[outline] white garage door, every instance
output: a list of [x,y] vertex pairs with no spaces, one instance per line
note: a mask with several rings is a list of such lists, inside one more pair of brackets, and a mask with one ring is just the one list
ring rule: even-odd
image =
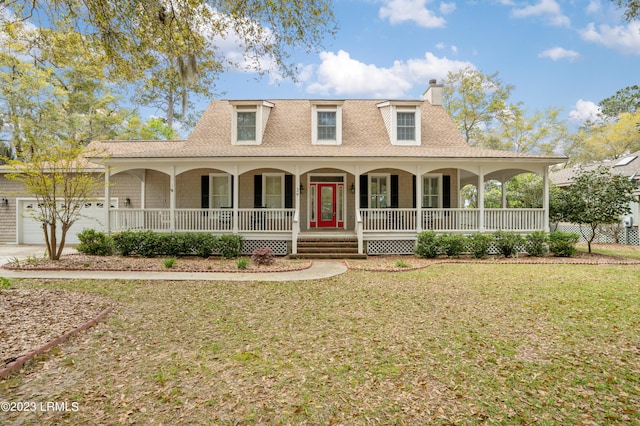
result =
[[[34,214],[38,212],[36,200],[21,200],[19,206],[19,215],[18,220],[21,224],[18,228],[21,235],[19,235],[19,243],[24,244],[44,244],[44,236],[41,223],[33,219]],[[86,202],[81,211],[81,218],[71,227],[66,236],[66,243],[71,244],[78,244],[77,234],[86,228],[90,228],[102,231],[104,230],[104,204],[103,200]],[[60,238],[60,230],[58,230],[58,238]],[[114,203],[112,199],[112,208]]]

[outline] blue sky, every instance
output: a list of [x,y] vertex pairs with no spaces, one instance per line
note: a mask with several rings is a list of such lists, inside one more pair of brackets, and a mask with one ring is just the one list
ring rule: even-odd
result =
[[582,0],[567,1],[555,0],[478,0],[445,2],[428,0],[334,0],[334,10],[339,27],[336,37],[328,37],[319,52],[295,54],[294,59],[301,71],[298,83],[279,81],[273,74],[260,78],[255,74],[243,72],[226,72],[218,82],[217,91],[226,99],[349,98],[419,99],[431,79],[436,78],[440,82],[448,73],[469,65],[487,74],[498,72],[502,81],[515,86],[511,100],[522,104],[531,112],[552,107],[562,108],[562,117],[577,125],[596,112],[596,103],[622,88],[640,83],[640,22],[628,23],[622,20],[622,13],[612,1]]

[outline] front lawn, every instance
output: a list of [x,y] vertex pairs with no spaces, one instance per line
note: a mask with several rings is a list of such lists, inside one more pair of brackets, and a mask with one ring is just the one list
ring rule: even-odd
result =
[[640,301],[639,266],[448,264],[399,273],[350,272],[327,280],[282,283],[234,282],[28,281],[16,282],[16,287],[60,288],[103,295],[117,303],[105,322],[79,336],[29,366],[26,371],[0,382],[0,401],[35,401],[78,402],[78,410],[0,413],[11,422],[91,424],[415,424],[640,424]]

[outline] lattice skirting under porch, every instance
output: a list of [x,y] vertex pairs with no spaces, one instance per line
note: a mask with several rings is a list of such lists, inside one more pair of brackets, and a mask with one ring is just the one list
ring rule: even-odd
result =
[[[640,245],[640,240],[637,226],[630,228],[626,228],[618,226],[605,228],[605,230],[597,233],[594,242],[597,243],[615,243],[633,245]],[[586,241],[580,230],[580,225],[574,224],[563,223],[558,225],[557,229],[558,231],[569,232],[579,234],[581,243]],[[583,226],[584,235],[591,236],[591,230]],[[552,231],[556,230],[552,226]]]
[[368,255],[383,255],[392,254],[405,255],[414,253],[416,241],[414,240],[368,240],[366,243],[366,250]]
[[245,239],[243,244],[242,253],[244,255],[251,255],[254,250],[266,247],[272,248],[271,249],[275,255],[284,256],[289,253],[289,242],[285,240],[249,240]]
[[[369,240],[365,242],[366,246],[366,251],[368,255],[410,255],[415,254],[415,250],[416,240]],[[488,254],[498,254],[499,250],[495,242],[492,242],[488,249]],[[526,251],[524,246],[518,247],[518,251],[523,253]],[[470,248],[466,248],[465,253],[470,253]]]

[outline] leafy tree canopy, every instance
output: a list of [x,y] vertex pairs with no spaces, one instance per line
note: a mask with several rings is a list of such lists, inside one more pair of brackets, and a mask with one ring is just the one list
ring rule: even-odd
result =
[[104,56],[91,40],[73,30],[55,31],[45,28],[34,28],[17,23],[12,25],[10,32],[5,32],[5,41],[0,48],[0,111],[3,117],[2,130],[9,145],[9,151],[19,158],[27,158],[35,149],[43,147],[38,141],[48,140],[54,143],[70,141],[81,145],[95,139],[109,139],[116,138],[130,112],[120,107],[118,97],[113,93],[112,86],[105,77],[103,64]]
[[616,118],[623,113],[634,113],[640,110],[640,86],[634,85],[619,90],[613,95],[600,101],[598,105],[601,109],[601,113],[605,116],[611,118]]
[[295,65],[288,63],[291,51],[301,49],[313,50],[318,48],[326,35],[334,34],[336,29],[330,0],[288,0],[274,1],[252,0],[175,0],[171,2],[134,0],[117,1],[101,0],[57,0],[24,2],[15,0],[9,0],[3,4],[11,13],[3,14],[5,22],[27,21],[34,25],[55,27],[62,19],[73,23],[77,32],[94,38],[99,42],[115,72],[122,78],[134,79],[139,72],[146,69],[148,63],[154,61],[153,55],[155,51],[175,60],[179,71],[185,78],[197,73],[197,62],[204,51],[215,48],[215,38],[233,37],[244,48],[246,57],[253,61],[259,61],[266,57],[273,61],[281,72],[289,76],[295,75]]
[[567,222],[585,225],[589,232],[583,235],[588,243],[589,252],[591,252],[591,243],[595,237],[597,228],[601,225],[612,224],[619,222],[622,216],[630,212],[630,203],[636,201],[632,193],[636,186],[628,177],[612,174],[610,168],[603,166],[591,170],[580,169],[572,185],[565,190],[555,194],[550,200],[557,204],[552,208],[553,213],[556,218]]
[[625,12],[624,16],[625,20],[630,21],[637,19],[640,15],[640,0],[611,0],[621,7],[625,8]]

